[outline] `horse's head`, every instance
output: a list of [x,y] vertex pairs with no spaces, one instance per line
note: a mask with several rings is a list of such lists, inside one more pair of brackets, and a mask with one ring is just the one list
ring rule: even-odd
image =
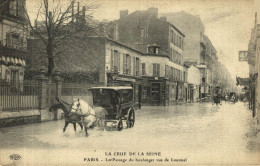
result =
[[52,101],[52,104],[50,108],[49,109],[50,112],[56,111],[57,109],[61,109],[65,112],[63,113],[69,113],[70,109],[70,104],[67,103],[61,100],[57,97]]
[[50,112],[52,112],[59,108],[60,108],[61,104],[60,101],[58,97],[56,97],[52,102],[52,104],[50,108],[49,109]]
[[95,116],[95,112],[94,110],[86,101],[78,99],[73,99],[73,102],[71,106],[71,112],[81,115],[86,115],[84,116],[93,115]]
[[75,112],[74,113],[80,109],[80,100],[79,99],[75,99],[74,97],[73,102],[71,106],[71,112]]

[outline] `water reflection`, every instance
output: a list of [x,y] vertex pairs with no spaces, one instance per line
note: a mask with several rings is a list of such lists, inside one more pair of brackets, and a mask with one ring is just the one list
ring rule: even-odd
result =
[[1,149],[19,148],[28,149],[65,149],[85,151],[92,151],[96,150],[109,151],[112,149],[126,151],[158,151],[167,152],[167,155],[174,154],[185,154],[179,157],[188,157],[191,159],[200,158],[204,160],[203,155],[209,161],[218,161],[226,163],[228,162],[232,163],[244,160],[250,157],[253,164],[258,159],[253,156],[259,153],[259,146],[254,135],[255,129],[252,119],[250,110],[242,103],[231,104],[223,102],[221,106],[218,107],[209,103],[203,103],[187,104],[164,107],[160,106],[148,106],[144,107],[140,110],[136,111],[136,120],[134,128],[128,129],[124,129],[120,132],[116,131],[106,131],[95,129],[89,131],[89,137],[85,138],[84,134],[77,125],[78,132],[74,133],[72,125],[69,125],[65,134],[61,132],[64,125],[64,120],[22,126],[5,128],[1,129],[0,134]]

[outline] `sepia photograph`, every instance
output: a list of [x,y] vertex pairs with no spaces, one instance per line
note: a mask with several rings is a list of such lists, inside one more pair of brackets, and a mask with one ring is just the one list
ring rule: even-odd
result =
[[0,0],[0,166],[50,166],[101,165],[249,165],[260,166],[260,78],[258,74],[260,70],[260,0]]

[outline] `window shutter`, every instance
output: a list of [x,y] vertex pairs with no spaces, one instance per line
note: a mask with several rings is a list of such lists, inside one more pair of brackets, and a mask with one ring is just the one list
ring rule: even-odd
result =
[[6,33],[6,44],[7,46],[11,46],[11,34],[10,33]]
[[156,64],[153,64],[153,76],[156,76]]
[[133,57],[133,75],[136,75],[136,59],[137,58]]
[[157,64],[157,68],[158,68],[157,72],[157,76],[160,77],[160,64]]
[[128,57],[129,61],[129,67],[128,65],[129,69],[129,74],[131,74],[131,69],[132,65],[131,60],[131,56]]
[[118,66],[118,52],[116,51],[114,51],[114,70],[116,65],[117,68]]
[[165,76],[167,79],[169,75],[168,74],[168,65],[165,65]]
[[118,71],[120,71],[121,67],[121,62],[120,64],[121,58],[120,57],[121,55],[119,51],[118,53]]
[[123,73],[126,73],[126,54],[123,53]]
[[114,70],[114,53],[112,49],[111,52],[111,70]]

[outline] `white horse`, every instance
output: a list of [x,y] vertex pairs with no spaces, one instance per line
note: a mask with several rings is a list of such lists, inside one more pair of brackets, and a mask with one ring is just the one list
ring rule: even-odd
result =
[[94,107],[90,106],[87,102],[81,99],[74,99],[72,104],[71,111],[72,112],[81,115],[83,119],[83,123],[85,130],[86,136],[88,135],[87,130],[88,128],[92,128],[93,127],[97,124],[99,124],[99,126],[103,127],[105,116],[109,114],[107,112],[104,108],[100,107]]

